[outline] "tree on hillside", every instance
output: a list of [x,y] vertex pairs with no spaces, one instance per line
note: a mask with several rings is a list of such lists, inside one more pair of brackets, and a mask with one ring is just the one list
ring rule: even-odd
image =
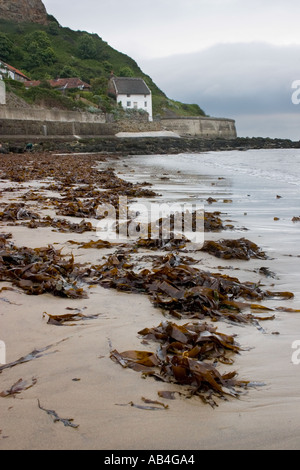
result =
[[121,67],[119,72],[119,76],[122,77],[134,77],[134,73],[132,69],[128,66],[123,66],[125,67]]
[[46,32],[42,31],[36,31],[29,34],[25,38],[25,43],[27,54],[27,67],[32,68],[36,67],[40,65],[49,65],[53,64],[56,60],[56,55],[54,51],[50,40]]
[[9,38],[7,34],[0,32],[0,59],[2,59],[4,61],[8,61],[13,51],[14,46],[12,42]]
[[108,78],[106,77],[97,77],[99,78],[91,79],[90,83],[92,88],[92,92],[95,94],[100,95],[104,95],[107,93],[108,85]]
[[89,34],[85,34],[79,39],[78,46],[78,51],[79,57],[83,58],[84,59],[92,59],[96,57],[97,50],[96,47],[93,37],[92,38]]
[[61,78],[72,78],[76,77],[80,78],[79,75],[78,71],[76,69],[69,65],[65,65],[62,69],[59,75],[60,75]]

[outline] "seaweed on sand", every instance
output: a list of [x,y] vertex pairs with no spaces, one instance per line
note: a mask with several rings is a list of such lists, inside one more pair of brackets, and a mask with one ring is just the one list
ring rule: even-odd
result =
[[[156,263],[153,269],[144,269],[140,271],[134,270],[134,263],[128,254],[117,253],[106,258],[105,262],[101,265],[92,266],[91,271],[92,282],[98,283],[104,287],[114,288],[121,291],[130,292],[140,292],[148,295],[155,306],[160,308],[177,318],[192,318],[203,319],[208,317],[215,321],[224,319],[239,323],[256,322],[259,317],[251,313],[251,309],[272,310],[256,304],[264,299],[277,298],[291,298],[294,294],[286,292],[272,292],[262,290],[260,286],[251,282],[242,283],[236,278],[218,273],[213,273],[201,270],[187,263],[177,255],[175,262],[173,262],[174,255],[164,258],[161,264]],[[274,315],[267,315],[264,319],[272,319]]]
[[20,224],[32,229],[36,229],[40,227],[51,227],[55,231],[64,233],[69,232],[77,233],[92,232],[96,231],[96,227],[93,227],[92,223],[87,221],[83,219],[80,223],[72,223],[67,220],[58,218],[53,218],[49,216],[46,216],[41,219],[37,219],[28,221]]
[[10,222],[14,222],[18,220],[31,219],[38,219],[39,215],[28,210],[25,205],[24,203],[9,203],[11,204],[7,204],[1,209],[0,210],[0,221]]
[[227,240],[223,239],[216,241],[205,241],[203,246],[202,251],[210,253],[219,258],[228,259],[233,259],[250,260],[251,258],[262,259],[267,259],[266,253],[261,250],[256,244],[244,238],[241,238],[236,240]]
[[51,246],[33,249],[25,247],[17,247],[12,243],[8,244],[6,239],[0,238],[0,281],[9,281],[30,295],[39,295],[45,293],[50,293],[57,296],[73,298],[86,297],[83,287],[79,285],[84,273],[80,265],[76,264],[73,256],[67,259],[62,255],[61,250],[56,250]]
[[64,219],[50,217],[49,215],[41,218],[39,214],[35,213],[28,209],[24,203],[12,203],[4,205],[0,212],[0,221],[8,222],[8,225],[22,225],[32,229],[35,229],[41,227],[50,227],[60,232],[69,232],[82,233],[88,231],[95,231],[96,229],[91,222],[83,220],[79,223],[72,223]]
[[150,340],[161,343],[156,352],[131,350],[120,353],[116,350],[111,351],[110,358],[125,368],[130,368],[136,371],[142,372],[145,377],[150,376],[162,381],[187,387],[188,396],[198,396],[205,402],[213,406],[217,406],[216,397],[224,399],[228,396],[239,397],[248,386],[250,382],[237,380],[235,372],[221,373],[217,370],[216,361],[232,364],[229,354],[234,354],[240,352],[240,347],[235,341],[233,336],[226,335],[219,333],[217,329],[202,323],[189,323],[181,326],[170,322],[163,322],[157,327],[143,330],[138,333]]

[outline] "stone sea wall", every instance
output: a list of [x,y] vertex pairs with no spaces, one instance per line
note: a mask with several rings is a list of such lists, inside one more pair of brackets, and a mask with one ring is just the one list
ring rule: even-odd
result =
[[91,136],[110,136],[115,135],[120,132],[139,132],[172,131],[183,137],[193,137],[212,138],[219,137],[227,139],[232,139],[237,137],[236,133],[235,122],[229,119],[207,118],[198,117],[163,119],[151,122],[145,122],[145,120],[125,119],[116,121],[110,116],[99,113],[75,112],[51,109],[33,108],[18,108],[2,105],[0,107],[0,138],[11,136],[51,137],[64,136],[69,138],[73,136],[80,137]]
[[182,136],[189,136],[193,137],[198,136],[202,136],[203,138],[220,137],[232,139],[237,137],[237,134],[234,120],[222,118],[194,117],[184,117],[182,118],[168,118],[162,119],[162,123],[165,129],[172,130]]
[[24,127],[27,121],[52,122],[78,122],[101,123],[105,123],[106,119],[105,114],[99,113],[94,113],[70,111],[55,109],[34,108],[30,107],[26,108],[19,108],[8,106],[0,106],[0,120],[3,121],[9,120],[14,121],[24,121]]
[[64,137],[68,139],[73,138],[77,139],[87,137],[113,136],[120,132],[142,132],[162,130],[161,124],[157,122],[150,123],[141,121],[129,120],[115,121],[106,118],[105,114],[99,114],[53,110],[33,109],[15,109],[4,106],[0,106],[0,140],[7,139],[11,137],[30,137],[31,139],[40,138],[51,138]]

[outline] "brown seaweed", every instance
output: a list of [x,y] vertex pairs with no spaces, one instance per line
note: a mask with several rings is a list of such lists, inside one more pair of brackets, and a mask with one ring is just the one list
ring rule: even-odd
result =
[[175,354],[182,353],[186,356],[196,358],[199,360],[212,359],[225,363],[231,363],[230,353],[239,353],[242,349],[236,342],[234,336],[226,335],[222,333],[218,332],[217,328],[202,322],[192,323],[187,323],[183,325],[178,325],[172,322],[166,321],[161,323],[158,327],[152,328],[146,328],[137,333],[148,340],[157,341],[163,345],[163,354],[171,353]]
[[83,274],[79,265],[75,264],[73,255],[68,260],[62,255],[60,250],[56,250],[51,246],[33,249],[25,247],[20,248],[11,243],[8,245],[5,239],[0,246],[0,281],[10,281],[15,285],[23,290],[29,295],[39,295],[47,292],[57,296],[76,298],[86,296],[83,287],[78,285],[80,278]]
[[84,243],[80,243],[76,242],[75,243],[79,245],[78,248],[89,249],[97,249],[110,248],[114,245],[111,242],[104,240],[99,239],[95,241],[92,240],[88,242]]
[[38,407],[52,417],[54,423],[58,422],[62,422],[66,427],[76,428],[75,429],[79,427],[79,425],[73,423],[74,420],[71,418],[60,418],[57,413],[53,410],[47,409],[41,406],[39,399],[38,401]]
[[220,216],[221,216],[221,212],[217,211],[213,212],[208,212],[206,211],[204,215],[204,230],[207,232],[219,232],[225,230],[226,228],[223,223]]
[[260,259],[267,259],[267,255],[254,243],[244,238],[236,240],[229,240],[223,239],[216,241],[205,241],[203,246],[202,251],[210,253],[219,258],[226,259],[234,259],[249,260],[253,258]]
[[191,396],[197,395],[205,402],[216,407],[217,403],[214,397],[225,399],[227,396],[238,397],[245,389],[247,385],[248,381],[240,381],[236,379],[236,372],[233,372],[221,374],[214,365],[206,362],[200,361],[183,353],[181,354],[166,354],[161,358],[160,351],[153,353],[142,351],[126,351],[121,353],[115,350],[110,355],[111,359],[121,364],[124,369],[128,367],[136,371],[142,372],[145,377],[151,376],[161,381],[188,387]]
[[9,369],[16,366],[21,364],[26,363],[44,356],[48,350],[58,343],[54,344],[52,344],[45,347],[39,349],[35,349],[28,354],[14,361],[5,364],[0,366],[0,374],[4,369]]
[[[202,319],[209,317],[213,320],[220,320],[225,319],[236,322],[256,322],[259,317],[250,313],[252,306],[257,311],[257,302],[265,299],[276,298],[292,298],[294,294],[287,292],[278,292],[264,291],[255,283],[241,283],[238,279],[218,273],[212,273],[204,271],[176,259],[176,266],[172,262],[172,256],[168,257],[165,263],[155,266],[152,270],[144,269],[138,272],[133,269],[133,264],[129,256],[123,253],[119,253],[108,257],[104,264],[91,267],[91,276],[93,281],[103,286],[127,292],[139,292],[148,294],[154,305],[168,312],[175,317],[180,318],[188,317]],[[275,318],[268,315],[267,319]]]
[[36,378],[32,378],[31,383],[29,383],[21,378],[15,383],[7,390],[5,390],[0,393],[0,397],[3,397],[14,396],[19,393],[32,387],[37,383],[37,379]]
[[27,222],[23,222],[22,225],[32,229],[36,229],[42,227],[51,227],[54,231],[63,232],[61,233],[70,232],[78,233],[91,232],[96,230],[96,229],[91,222],[85,221],[84,219],[79,223],[72,223],[64,219],[57,218],[53,219],[51,216],[47,216],[40,219],[31,220]]
[[38,219],[39,215],[28,210],[25,205],[24,203],[11,203],[5,205],[1,211],[0,209],[0,221],[7,221],[5,222],[27,219]]
[[[1,159],[0,168],[2,179],[18,182],[43,181],[47,179],[54,180],[41,189],[59,193],[56,197],[47,197],[35,191],[29,191],[22,196],[23,200],[42,202],[47,209],[51,204],[58,215],[83,218],[91,218],[100,219],[104,217],[97,210],[101,205],[109,204],[115,207],[117,216],[119,205],[119,195],[127,196],[129,199],[142,197],[147,198],[152,197],[157,194],[147,187],[150,183],[134,184],[119,178],[111,168],[102,171],[97,167],[99,162],[103,162],[106,158],[101,155],[81,155],[79,159],[71,155],[53,155],[35,152],[33,161],[29,162],[17,155],[11,155],[11,159]],[[90,230],[94,230],[89,223],[77,225],[68,224],[66,221],[54,220],[48,217],[43,219],[26,208],[23,203],[10,205],[0,212],[0,220],[10,221],[15,224],[17,220],[24,220],[29,219],[29,221],[23,224],[30,228],[45,227],[50,226],[59,231],[72,231],[80,233]],[[19,185],[15,190],[22,189]]]
[[76,322],[84,320],[90,320],[95,319],[101,314],[89,315],[85,315],[81,312],[80,311],[76,311],[76,312],[67,314],[57,315],[48,314],[47,312],[43,312],[45,313],[43,314],[48,316],[48,320],[47,323],[52,325],[56,325],[60,326],[66,323],[72,322]]

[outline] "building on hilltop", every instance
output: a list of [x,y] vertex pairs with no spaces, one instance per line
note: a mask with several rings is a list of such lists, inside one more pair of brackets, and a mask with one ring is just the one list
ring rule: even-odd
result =
[[149,121],[153,121],[152,104],[152,95],[151,91],[142,78],[120,77],[111,76],[109,83],[109,87],[108,90],[110,94],[114,96],[117,102],[120,103],[125,110],[132,109],[142,110],[148,113],[149,117]]
[[30,79],[19,70],[0,60],[0,79],[7,78],[9,78],[18,81],[24,82],[30,80]]

